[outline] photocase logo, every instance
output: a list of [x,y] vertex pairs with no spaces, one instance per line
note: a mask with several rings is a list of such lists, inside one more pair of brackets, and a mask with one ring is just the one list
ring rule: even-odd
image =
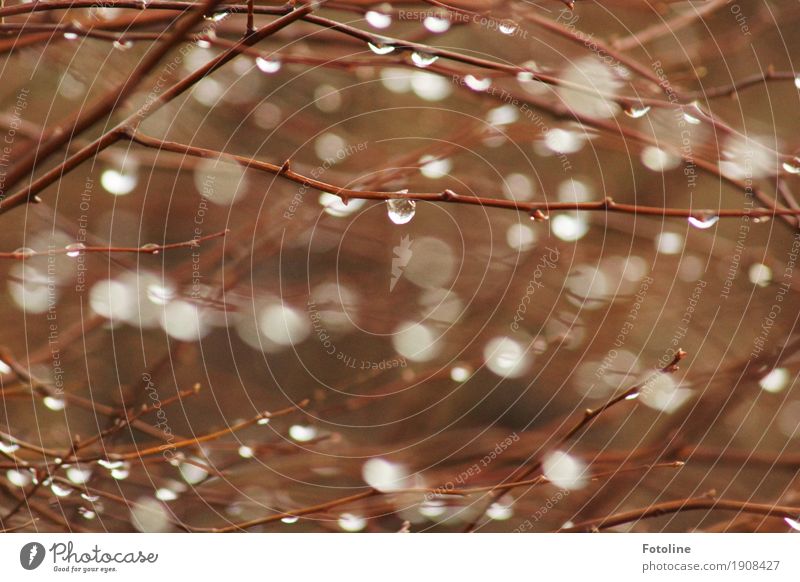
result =
[[413,254],[411,247],[413,243],[410,239],[409,235],[405,235],[401,240],[399,245],[393,247],[393,253],[391,277],[389,288],[391,293],[402,275],[405,268],[409,263]]
[[46,552],[44,546],[37,542],[30,542],[23,546],[20,552],[20,562],[23,568],[27,570],[33,570],[40,566],[44,559]]

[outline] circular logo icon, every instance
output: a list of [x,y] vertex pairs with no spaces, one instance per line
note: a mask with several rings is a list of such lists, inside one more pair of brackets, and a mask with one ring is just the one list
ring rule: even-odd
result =
[[46,552],[44,546],[37,542],[30,542],[23,546],[20,552],[20,562],[23,568],[27,570],[33,570],[40,566],[44,559]]

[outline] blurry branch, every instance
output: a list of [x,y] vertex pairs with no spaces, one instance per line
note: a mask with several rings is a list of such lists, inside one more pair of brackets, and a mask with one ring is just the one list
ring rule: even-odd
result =
[[[638,384],[623,391],[598,408],[586,410],[578,422],[552,445],[547,450],[558,450],[586,428],[593,424],[595,420],[608,410],[622,402],[636,399],[645,384]],[[543,454],[533,455],[533,463],[523,464],[509,475],[508,480],[513,481],[521,479],[525,479],[541,469]],[[679,362],[688,355],[682,349],[678,349],[671,362],[661,369],[659,373],[673,373],[677,371]],[[501,497],[509,490],[501,486],[486,496],[493,502]],[[482,515],[480,513],[464,530],[468,532],[475,531],[479,525],[479,521]]]
[[124,136],[134,142],[150,148],[208,159],[226,160],[238,163],[247,168],[273,174],[297,183],[339,196],[345,201],[352,199],[379,200],[402,199],[472,205],[513,210],[528,213],[534,220],[546,220],[550,212],[567,211],[595,211],[667,217],[705,219],[713,217],[727,218],[747,216],[756,217],[791,216],[800,215],[800,210],[783,208],[725,209],[689,209],[656,207],[614,202],[610,197],[594,202],[526,202],[506,199],[461,195],[448,189],[440,192],[416,192],[412,193],[358,190],[338,186],[305,175],[291,169],[291,163],[287,161],[280,165],[260,161],[247,157],[154,138],[137,131],[125,131]]
[[[43,189],[62,178],[64,174],[72,170],[119,140],[127,128],[135,126],[144,118],[183,93],[200,80],[237,56],[242,48],[253,45],[290,24],[311,11],[313,6],[307,5],[286,14],[241,40],[236,46],[222,53],[150,100],[119,124],[19,191],[0,201],[0,214],[31,201]],[[123,90],[110,94],[88,113],[73,123],[73,130],[69,132],[62,126],[50,133],[55,135],[33,153],[31,161],[26,158],[14,165],[7,175],[8,186],[15,184],[32,170],[38,158],[48,156],[91,125],[122,100]],[[171,37],[174,46],[203,18],[208,8],[184,20]],[[143,61],[121,88],[127,92],[132,90],[131,79],[138,81],[151,69],[145,67],[154,67],[157,62]],[[220,0],[212,0],[212,5],[218,4]],[[162,51],[158,51],[160,59]]]
[[[124,102],[170,50],[184,40],[189,33],[193,29],[202,21],[205,14],[219,4],[223,0],[207,0],[201,4],[191,4],[191,14],[181,19],[164,41],[154,46],[143,58],[122,84],[86,107],[81,109],[71,117],[47,132],[36,148],[25,153],[20,160],[13,164],[8,171],[6,178],[7,187],[13,187],[32,173],[38,163],[48,158],[74,138],[111,113],[116,107]],[[13,195],[0,202],[0,211],[4,211],[22,201]],[[28,200],[35,192],[24,193],[24,199]],[[69,166],[57,167],[67,171]],[[60,170],[55,177],[60,177]]]
[[612,41],[612,47],[623,51],[642,46],[664,36],[671,35],[700,19],[711,14],[729,2],[729,0],[711,0],[698,8],[693,5],[687,7],[685,11],[667,20],[652,25],[623,38]]
[[66,254],[72,256],[80,254],[102,254],[123,253],[146,254],[155,255],[167,250],[186,248],[198,248],[202,242],[226,236],[231,231],[227,229],[218,232],[181,242],[160,244],[150,243],[137,247],[105,247],[89,246],[70,248],[53,249],[45,251],[37,251],[30,249],[19,250],[11,252],[0,252],[0,259],[28,260],[32,258]]
[[718,511],[731,511],[765,516],[795,519],[800,515],[800,507],[794,507],[755,503],[745,501],[725,500],[716,499],[714,490],[704,496],[661,503],[642,508],[581,522],[572,527],[558,530],[562,532],[598,531],[613,527],[636,522],[642,519],[652,518],[674,513],[699,510]]
[[309,400],[305,399],[296,404],[273,412],[265,411],[258,414],[251,418],[219,430],[200,436],[144,449],[138,449],[128,452],[116,452],[106,455],[82,459],[72,459],[79,462],[88,462],[108,459],[114,461],[138,459],[143,457],[161,454],[167,449],[178,449],[197,446],[205,442],[213,441],[259,423],[291,414],[303,409],[308,405]]

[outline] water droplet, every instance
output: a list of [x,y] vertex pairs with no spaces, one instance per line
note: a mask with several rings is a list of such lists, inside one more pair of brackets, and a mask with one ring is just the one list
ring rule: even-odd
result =
[[146,291],[149,301],[157,305],[165,305],[169,303],[171,299],[173,299],[175,295],[174,289],[158,283],[153,283],[148,285]]
[[6,472],[6,477],[11,484],[20,487],[25,487],[31,482],[32,478],[31,473],[26,471],[20,471],[15,469],[11,469]]
[[526,83],[530,82],[534,80],[534,73],[527,71],[521,71],[516,74],[516,78],[518,82],[522,83]]
[[0,452],[7,454],[11,454],[15,452],[20,448],[18,444],[4,441],[0,441]]
[[425,28],[431,32],[436,33],[442,33],[447,31],[451,26],[450,21],[446,18],[439,17],[435,16],[428,16],[423,20],[423,24]]
[[219,12],[214,14],[208,15],[204,15],[204,19],[208,21],[216,22],[220,22],[229,16],[229,12]]
[[116,480],[123,480],[127,479],[130,473],[130,463],[126,462],[123,462],[122,466],[118,468],[113,469],[110,473],[112,478]]
[[582,461],[562,451],[553,451],[545,456],[542,463],[542,469],[545,476],[555,485],[560,488],[573,490],[580,489],[586,485],[586,466]]
[[51,491],[58,497],[66,497],[70,495],[74,490],[71,488],[54,482],[50,486]]
[[307,442],[313,440],[317,435],[317,431],[313,426],[294,425],[289,428],[289,436],[296,441],[301,442]]
[[87,247],[83,243],[77,242],[79,243],[74,243],[66,245],[65,249],[67,252],[67,256],[72,258],[77,257],[82,254],[82,251]]
[[27,247],[23,247],[16,249],[15,254],[23,258],[28,258],[36,255],[38,253],[34,249]]
[[238,452],[239,456],[243,458],[251,458],[254,456],[254,452],[252,448],[248,446],[243,445],[239,447]]
[[699,125],[701,122],[701,120],[687,113],[683,113],[683,119],[688,123],[694,125]]
[[78,38],[78,34],[77,34],[73,32],[67,32],[63,34],[64,39],[69,40],[75,40]]
[[100,466],[109,470],[113,470],[118,469],[124,467],[125,462],[121,460],[115,461],[103,459],[97,461]]
[[75,467],[70,467],[66,472],[68,479],[72,482],[76,484],[82,484],[87,482],[91,477],[92,473],[92,469],[82,469]]
[[93,511],[87,508],[81,506],[78,509],[79,514],[85,519],[90,520],[95,518],[97,514]]
[[124,51],[128,50],[133,47],[133,42],[129,40],[119,41],[121,40],[115,40],[112,44],[113,48],[117,50]]
[[549,220],[549,215],[545,214],[541,209],[536,209],[530,212],[530,220],[537,222],[544,222]]
[[107,169],[101,175],[101,184],[105,190],[114,195],[126,195],[133,191],[139,181],[135,172],[119,171],[115,169]]
[[634,392],[625,397],[625,400],[634,400],[638,398],[640,394],[639,392]]
[[272,74],[276,73],[280,70],[282,65],[281,61],[277,59],[261,57],[256,57],[256,65],[260,71],[268,74]]
[[498,24],[498,29],[502,34],[509,35],[513,34],[517,31],[518,27],[517,23],[511,20],[504,20]]
[[265,425],[269,424],[270,420],[269,418],[262,418],[257,421],[258,426],[259,425]]
[[701,215],[699,216],[692,216],[688,218],[688,223],[696,228],[701,229],[707,229],[711,227],[719,221],[719,216],[713,215]]
[[99,496],[86,493],[82,493],[80,497],[92,503],[96,502],[100,499]]
[[490,505],[486,512],[486,516],[493,520],[507,520],[513,516],[513,510],[510,503],[495,502]]
[[393,45],[380,43],[375,44],[371,42],[368,42],[368,48],[375,54],[380,55],[384,55],[389,54],[395,51],[395,47]]
[[787,517],[783,518],[787,524],[794,529],[798,531],[800,531],[800,521],[795,520]]
[[379,12],[374,10],[366,11],[365,19],[373,28],[383,29],[388,27],[392,24],[392,19],[390,15]]
[[283,518],[282,517],[281,521],[286,524],[292,524],[296,523],[299,519],[299,517],[295,516],[287,516]]
[[64,409],[65,403],[63,399],[53,397],[49,396],[43,399],[43,402],[48,409],[55,411],[59,411]]
[[160,251],[160,245],[153,243],[148,243],[139,248],[141,251],[146,253],[153,254],[158,254]]
[[465,382],[471,377],[472,371],[469,367],[465,366],[456,366],[451,369],[450,376],[453,381],[458,382]]
[[795,77],[794,83],[796,87],[796,88],[800,89],[800,75],[799,75]]
[[159,488],[155,493],[156,500],[165,501],[173,501],[179,498],[178,497],[177,493],[171,489],[167,488]]
[[196,45],[197,47],[203,49],[207,49],[211,47],[211,43],[208,41],[203,39],[199,39],[198,41],[197,39]]
[[365,518],[349,513],[342,513],[338,521],[338,524],[341,529],[348,532],[357,532],[362,530],[366,527],[367,521]]
[[791,162],[783,162],[782,166],[785,171],[792,174],[800,174],[800,158],[793,158]]
[[[396,198],[386,200],[388,217],[395,224],[400,225],[408,223],[414,218],[416,209],[416,202],[417,201],[405,198]],[[408,193],[405,189],[402,193]]]
[[779,393],[791,382],[791,376],[789,372],[786,368],[775,368],[759,380],[759,386],[764,390],[771,393]]
[[411,54],[411,59],[414,64],[419,67],[422,68],[428,67],[438,60],[438,56],[423,52],[419,51],[416,51]]
[[464,77],[464,81],[467,86],[471,89],[475,91],[481,92],[487,90],[491,86],[492,82],[491,78],[484,78],[482,79],[469,74]]
[[637,119],[642,117],[646,115],[650,111],[651,107],[649,106],[642,106],[638,107],[630,106],[624,109],[625,114],[632,118]]

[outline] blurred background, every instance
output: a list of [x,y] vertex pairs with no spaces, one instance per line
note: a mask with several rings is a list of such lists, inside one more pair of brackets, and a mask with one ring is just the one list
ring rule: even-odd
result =
[[[796,208],[799,79],[792,73],[800,6],[788,1],[577,2],[572,11],[559,2],[366,2],[346,0],[328,3],[257,44],[141,119],[136,131],[151,138],[213,150],[203,158],[120,139],[39,192],[42,201],[0,214],[3,277],[0,436],[0,508],[3,528],[33,531],[177,531],[225,527],[255,531],[554,531],[655,504],[712,495],[743,502],[798,507],[798,335],[797,218],[748,216],[757,207]],[[9,0],[1,27],[3,175],[60,125],[119,87],[183,14],[157,0],[38,11]],[[169,52],[111,117],[94,124],[17,183],[1,185],[9,196],[221,54],[243,36],[246,6],[210,12],[189,38]],[[525,203],[613,201],[637,206],[698,210],[692,218],[597,210],[544,212],[544,218],[486,204],[350,199],[212,153],[271,163],[330,185],[364,191],[434,193],[449,189],[462,196]],[[705,509],[625,522],[613,531],[790,531],[781,516]],[[274,20],[285,7],[257,2],[256,27]],[[628,391],[628,395],[570,435],[585,413]],[[536,480],[513,488],[487,489],[521,479]],[[437,488],[485,490],[446,496]],[[677,370],[668,369],[681,348],[686,353]]]

